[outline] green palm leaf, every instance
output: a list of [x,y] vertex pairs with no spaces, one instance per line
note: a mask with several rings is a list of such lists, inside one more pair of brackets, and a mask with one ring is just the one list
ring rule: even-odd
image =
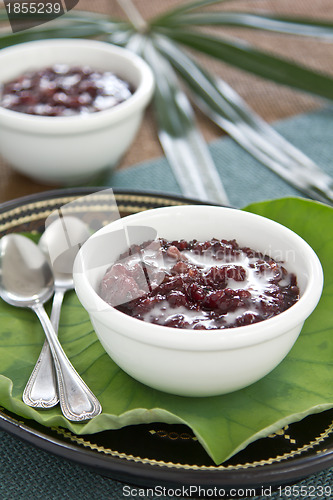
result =
[[191,11],[203,8],[211,5],[223,3],[227,2],[232,0],[196,0],[198,1],[183,3],[175,8],[169,10],[165,13],[156,17],[152,22],[151,20],[151,25],[156,24],[163,24],[164,22],[169,23],[169,22],[173,23],[174,19],[178,16],[187,12],[191,12]]
[[292,182],[301,191],[308,196],[317,198],[324,202],[332,204],[333,200],[333,194],[329,197],[323,192],[319,192],[318,187],[313,186],[313,178],[322,179],[324,184],[329,185],[331,180],[328,176],[324,176],[317,166],[290,144],[250,109],[242,99],[227,83],[208,72],[174,43],[160,36],[155,36],[155,42],[160,51],[165,55],[187,84],[192,92],[192,97],[201,110],[213,121],[232,137],[238,143],[265,165],[287,181]]
[[[323,38],[325,39],[333,37],[333,22],[325,22],[302,18],[289,18],[284,16],[266,15],[255,14],[248,12],[209,12],[193,13],[175,16],[171,19],[174,27],[185,26],[206,26],[210,25],[219,26],[227,26],[247,28],[263,30],[287,34]],[[163,25],[163,22],[154,21],[154,25]]]
[[[4,28],[0,35],[0,49],[16,44],[35,40],[57,38],[106,38],[111,36],[115,33],[123,33],[130,29],[130,23],[122,21],[118,21],[104,15],[77,11],[76,13],[69,12],[59,18],[36,27],[13,33],[8,29]],[[7,13],[4,9],[0,9],[0,22],[8,22],[8,18]],[[15,18],[23,21],[31,19],[29,15],[22,14]]]
[[95,38],[101,36],[105,36],[105,30],[101,27],[91,24],[68,25],[49,27],[48,25],[45,29],[33,30],[29,30],[29,33],[23,32],[18,32],[11,34],[0,36],[0,48],[4,48],[12,45],[45,38],[51,39],[54,38]]
[[143,55],[154,71],[156,83],[156,89],[154,99],[155,109],[159,131],[159,137],[167,158],[173,169],[184,194],[202,199],[208,201],[215,201],[222,204],[228,204],[228,199],[220,179],[216,172],[214,164],[206,145],[194,122],[194,113],[186,96],[181,90],[173,70],[169,64],[155,48],[152,43],[147,42],[144,48]]
[[[128,25],[129,23],[114,18],[106,15],[88,11],[75,11],[66,12],[62,17],[56,19],[56,22],[65,22],[65,20],[71,22],[78,22],[101,23],[105,25],[106,22],[114,23],[120,26],[123,25]],[[35,19],[35,15],[27,14],[21,12],[15,15],[15,19],[25,20],[26,19],[31,19],[32,15]],[[0,8],[0,22],[8,22],[8,16],[7,12],[4,8]]]
[[289,61],[257,49],[246,43],[239,40],[235,41],[225,40],[221,38],[187,30],[168,29],[163,28],[163,34],[191,48],[241,69],[278,83],[282,84],[326,98],[333,99],[333,79],[328,76],[306,68],[294,62]]

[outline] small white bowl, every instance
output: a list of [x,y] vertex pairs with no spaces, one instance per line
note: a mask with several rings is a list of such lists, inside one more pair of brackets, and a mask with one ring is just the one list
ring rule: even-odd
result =
[[131,84],[135,90],[130,98],[112,108],[85,115],[76,115],[64,117],[52,117],[31,115],[14,111],[0,107],[0,153],[7,162],[20,172],[32,178],[47,184],[72,184],[85,182],[106,169],[114,167],[131,144],[142,121],[143,113],[153,94],[154,84],[152,72],[147,64],[139,57],[128,50],[104,42],[87,40],[57,39],[22,43],[0,51],[0,85],[14,79],[27,71],[41,69],[57,63],[62,63],[77,66],[87,65],[97,70],[110,71]]
[[[234,209],[209,206],[181,206],[156,209],[133,215],[114,222],[98,231],[84,244],[75,261],[74,274],[75,287],[79,300],[88,312],[97,335],[108,354],[120,367],[134,378],[151,387],[174,394],[189,396],[211,396],[235,391],[256,382],[276,367],[288,353],[296,340],[306,319],[316,306],[321,295],[323,284],[323,274],[320,262],[314,251],[302,238],[282,225],[257,215]],[[239,244],[257,250],[278,260],[283,260],[288,271],[296,274],[300,291],[300,298],[292,307],[272,318],[254,324],[230,329],[216,330],[184,330],[152,324],[131,317],[106,304],[97,293],[100,282],[106,270],[126,248],[125,239],[120,237],[120,228],[134,226],[146,226],[156,229],[158,236],[171,240],[179,239],[204,241],[211,238],[236,239]]]

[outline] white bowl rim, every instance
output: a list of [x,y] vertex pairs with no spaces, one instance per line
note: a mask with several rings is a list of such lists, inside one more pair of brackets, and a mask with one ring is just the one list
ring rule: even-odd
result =
[[85,115],[77,115],[54,117],[35,115],[31,115],[4,108],[0,106],[0,119],[3,118],[5,125],[14,128],[21,128],[28,131],[32,129],[41,133],[77,133],[82,130],[87,129],[96,129],[104,127],[106,123],[109,125],[123,120],[138,109],[143,108],[150,99],[154,89],[154,79],[152,71],[146,62],[140,57],[127,49],[104,41],[66,38],[58,38],[47,40],[36,40],[19,44],[5,48],[0,51],[0,65],[2,57],[7,57],[12,53],[19,53],[32,48],[48,48],[52,49],[53,46],[85,49],[85,47],[103,51],[123,57],[126,62],[136,68],[141,73],[141,82],[129,98],[113,107],[98,112]]
[[300,245],[308,260],[310,274],[307,286],[303,294],[297,302],[288,309],[273,317],[257,323],[228,329],[206,330],[179,329],[150,323],[131,317],[109,305],[102,299],[94,289],[86,276],[79,273],[81,256],[87,243],[83,245],[75,261],[74,268],[74,279],[76,292],[80,300],[81,294],[78,290],[83,282],[92,300],[104,311],[86,310],[93,315],[97,313],[99,321],[110,327],[111,318],[115,323],[126,323],[127,327],[121,327],[121,334],[143,343],[176,350],[211,351],[218,349],[234,349],[251,346],[259,343],[266,342],[302,324],[315,308],[321,296],[324,278],[321,264],[319,258],[309,244],[295,232],[277,222],[260,215],[234,208],[205,205],[185,205],[181,206],[164,207],[137,213],[113,222],[104,227],[91,236],[93,238],[108,231],[111,225],[115,229],[124,223],[144,219],[148,214],[177,210],[196,210],[215,209],[227,211],[236,211],[253,220],[265,220]]

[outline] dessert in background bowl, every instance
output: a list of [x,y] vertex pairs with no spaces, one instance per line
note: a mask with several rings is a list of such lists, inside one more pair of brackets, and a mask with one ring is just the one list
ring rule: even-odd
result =
[[[276,367],[290,351],[300,332],[304,322],[316,306],[322,292],[323,274],[319,259],[309,245],[291,230],[266,218],[235,209],[209,206],[180,206],[156,209],[133,215],[112,223],[95,233],[82,247],[77,257],[74,268],[75,289],[79,299],[88,312],[97,335],[108,354],[123,370],[146,385],[170,393],[187,396],[211,396],[235,391],[251,384],[263,377]],[[275,288],[279,282],[281,289],[287,291],[287,305],[259,321],[254,316],[253,306],[247,301],[262,270],[264,281],[254,293],[256,305],[263,310],[265,301],[273,303],[273,310],[284,294]],[[148,318],[140,317],[140,303],[155,295],[161,295],[158,300],[159,309],[148,309]],[[110,272],[110,305],[99,295]],[[169,322],[174,307],[174,315],[192,318],[185,327]],[[206,260],[203,253],[215,244],[223,250],[219,258],[211,254]],[[137,318],[125,313],[129,303],[139,307]],[[194,289],[197,284],[194,278],[197,272],[204,277],[201,289]],[[228,327],[227,315],[230,311],[233,320],[232,327]],[[243,265],[246,260],[255,267]],[[201,302],[195,304],[195,300],[201,295]],[[193,312],[200,316],[193,319]],[[199,251],[191,254],[191,248]],[[249,322],[247,314],[253,314]],[[165,283],[164,297],[161,292]],[[190,306],[183,301],[185,296]],[[114,293],[118,286],[120,293]]]
[[86,66],[71,66],[67,64],[54,64],[53,66],[24,73],[14,80],[3,84],[0,99],[0,106],[15,111],[33,115],[46,116],[70,116],[78,114],[85,114],[104,110],[113,107],[129,98],[132,94],[130,83],[124,81],[109,71],[98,71]]
[[[152,71],[143,60],[128,50],[103,42],[88,40],[57,39],[22,43],[0,51],[0,83],[2,92],[0,110],[0,153],[7,162],[20,172],[36,180],[52,185],[68,185],[89,181],[105,170],[113,168],[130,146],[141,123],[144,111],[152,97],[154,86]],[[119,81],[122,85],[123,95],[119,93]],[[34,94],[33,87],[38,90]]]

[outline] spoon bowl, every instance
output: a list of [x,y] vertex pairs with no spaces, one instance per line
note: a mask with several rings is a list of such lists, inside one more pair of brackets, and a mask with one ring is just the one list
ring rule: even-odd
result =
[[46,302],[52,296],[54,283],[51,269],[42,254],[34,253],[28,263],[28,256],[31,249],[31,241],[19,235],[13,234],[12,235],[3,237],[1,241],[0,268],[0,279],[1,297],[10,304],[20,307],[30,307],[33,302]]
[[91,234],[88,226],[82,220],[77,217],[66,215],[62,215],[46,226],[46,228],[39,241],[39,247],[47,258],[52,268],[55,279],[64,282],[73,283],[72,273],[73,269],[74,261],[79,250],[84,242],[88,239]]

